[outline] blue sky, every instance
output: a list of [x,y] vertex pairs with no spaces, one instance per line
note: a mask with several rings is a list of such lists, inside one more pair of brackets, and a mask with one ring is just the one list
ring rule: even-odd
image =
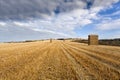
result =
[[0,0],[0,40],[1,42],[10,41],[32,40],[40,39],[57,38],[68,38],[73,37],[88,38],[86,37],[90,34],[98,34],[100,37],[100,39],[107,38],[120,38],[120,0],[72,0],[54,0],[50,1],[46,0],[30,0],[32,1],[26,0],[19,0],[21,1],[13,0]]
[[[86,25],[81,29],[82,28],[76,28],[75,31],[78,35],[79,36],[83,36],[85,38],[87,35],[92,34],[96,34],[100,35],[100,38],[109,38],[107,39],[114,38],[120,38],[120,26],[119,22],[120,24],[119,18],[120,20],[120,1],[119,1],[116,3],[112,4],[112,5],[105,8],[99,11],[97,14],[99,17],[99,19],[97,20],[93,20],[95,19],[91,20],[94,21],[90,24]],[[105,22],[105,24],[111,24],[109,23],[113,24],[112,26],[110,25],[103,26]],[[99,26],[100,25],[102,26]]]

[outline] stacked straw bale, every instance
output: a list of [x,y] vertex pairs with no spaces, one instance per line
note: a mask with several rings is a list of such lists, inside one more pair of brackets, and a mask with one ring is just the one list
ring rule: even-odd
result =
[[99,44],[98,35],[89,35],[88,38],[88,45],[98,45]]
[[52,39],[50,39],[50,43],[52,43]]

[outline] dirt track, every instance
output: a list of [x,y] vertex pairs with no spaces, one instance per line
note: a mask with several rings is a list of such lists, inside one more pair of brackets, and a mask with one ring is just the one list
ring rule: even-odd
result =
[[85,44],[76,43],[72,42],[54,41],[52,43],[46,42],[48,41],[45,41],[41,42],[22,43],[0,44],[0,80],[120,80],[120,47],[104,46],[89,46]]

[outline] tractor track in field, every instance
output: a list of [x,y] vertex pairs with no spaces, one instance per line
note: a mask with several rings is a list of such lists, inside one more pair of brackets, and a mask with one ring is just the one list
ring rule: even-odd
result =
[[67,59],[71,62],[71,66],[72,65],[75,72],[77,76],[77,79],[79,80],[83,80],[94,79],[93,75],[91,78],[91,75],[87,75],[87,72],[86,72],[84,67],[75,59],[77,58],[74,58],[74,56],[70,54],[71,52],[67,50],[64,46],[63,44],[62,47],[63,49],[62,50]]
[[[95,61],[99,64],[101,64],[107,68],[115,72],[115,74],[119,76],[120,74],[120,70],[118,69],[120,69],[119,64],[115,63],[111,63],[109,60],[108,62],[104,61],[104,59],[97,57],[95,57],[97,56],[93,54],[95,53],[91,54],[91,52],[86,51],[80,48],[79,49],[73,46],[71,46],[67,44],[64,45],[66,45],[71,48],[66,50],[72,51],[71,50],[73,49],[76,53],[76,55],[77,53],[79,57],[80,55],[81,54],[82,55],[87,57],[85,58],[88,58],[92,61],[90,62]],[[96,65],[97,65],[97,64],[96,63]],[[110,77],[110,76],[109,75],[109,77]],[[79,54],[79,53],[80,53],[80,54]],[[87,59],[86,59],[86,60],[87,60]],[[119,77],[119,78],[120,78],[120,77]]]
[[[76,47],[80,49],[82,49],[88,51],[92,53],[94,53],[103,57],[113,59],[111,60],[119,61],[120,63],[120,52],[118,53],[116,53],[117,50],[113,52],[115,53],[107,53],[107,51],[105,52],[101,52],[101,50],[97,49],[98,50],[94,49],[96,50],[92,50],[92,48],[89,48],[92,46],[88,47],[85,46],[84,48],[82,45],[82,47],[77,44],[78,45],[73,45]],[[72,44],[68,44],[71,45],[72,47]]]
[[68,47],[74,48],[74,49],[84,53],[89,56],[102,63],[103,64],[108,66],[112,68],[113,69],[114,69],[120,73],[120,62],[116,61],[113,59],[109,58],[105,58],[103,54],[103,56],[98,55],[97,52],[92,52],[94,51],[84,49],[80,47],[80,48],[68,45],[70,46]]
[[[103,54],[103,56],[98,55],[97,52],[94,52],[90,50],[85,50],[87,49],[80,48],[73,46],[68,45],[70,48],[71,46],[71,50],[72,48],[75,49],[77,51],[84,53],[89,56],[102,63],[103,64],[104,62],[104,64],[109,66],[110,67],[114,69],[120,73],[120,62],[116,61],[113,59],[111,61],[111,58],[105,58]],[[65,45],[66,45],[66,44],[65,43]]]

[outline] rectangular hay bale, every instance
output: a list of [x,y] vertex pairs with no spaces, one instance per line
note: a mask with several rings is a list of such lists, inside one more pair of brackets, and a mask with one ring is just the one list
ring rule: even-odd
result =
[[98,35],[89,35],[88,38],[88,45],[98,45],[99,44]]

